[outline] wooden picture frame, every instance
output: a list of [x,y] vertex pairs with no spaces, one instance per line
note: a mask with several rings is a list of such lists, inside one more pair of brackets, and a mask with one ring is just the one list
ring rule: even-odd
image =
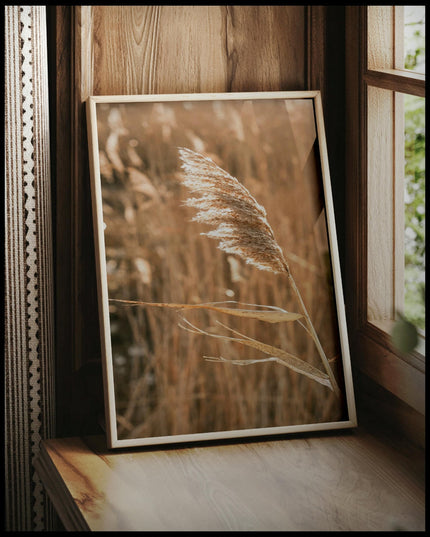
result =
[[321,98],[318,91],[294,92],[232,93],[122,96],[94,96],[87,99],[87,112],[105,402],[108,447],[149,446],[356,427],[356,415]]

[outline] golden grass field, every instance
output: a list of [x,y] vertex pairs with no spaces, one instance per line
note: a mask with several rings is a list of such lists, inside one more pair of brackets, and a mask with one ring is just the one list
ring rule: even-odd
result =
[[[276,100],[97,104],[97,110],[109,299],[192,304],[229,301],[274,306],[301,313],[299,304],[285,275],[260,270],[218,249],[216,241],[199,233],[209,231],[206,225],[190,221],[195,212],[183,204],[188,194],[181,182],[182,172],[177,147],[185,147],[209,157],[241,182],[267,211],[267,218],[288,263],[322,345],[342,389],[342,368],[325,219],[312,99]],[[114,301],[109,304],[118,434],[121,439],[337,421],[346,417],[345,397],[339,398],[328,388],[273,361],[242,366],[205,360],[205,356],[242,360],[262,358],[261,353],[241,344],[187,331],[180,327],[183,316],[195,326],[212,334],[235,335],[218,322],[247,336],[292,353],[323,371],[323,366],[311,336],[296,322],[270,323],[201,309],[176,311],[168,308],[124,305]]]

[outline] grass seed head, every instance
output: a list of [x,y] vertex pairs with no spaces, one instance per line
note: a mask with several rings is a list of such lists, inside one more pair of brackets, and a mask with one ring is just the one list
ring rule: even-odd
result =
[[287,264],[282,251],[275,239],[273,231],[267,220],[266,211],[240,182],[216,164],[209,158],[186,148],[179,148],[179,154],[184,172],[183,183],[193,195],[185,201],[185,205],[197,209],[197,213],[192,220],[212,226],[213,230],[203,234],[218,241],[218,247],[225,252],[240,257],[247,263],[255,266],[261,270],[265,270],[275,273],[288,272]]

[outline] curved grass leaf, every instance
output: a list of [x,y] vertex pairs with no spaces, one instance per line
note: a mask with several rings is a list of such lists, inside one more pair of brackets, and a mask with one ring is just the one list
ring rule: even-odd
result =
[[[302,314],[290,312],[274,306],[267,306],[252,304],[246,304],[233,301],[196,304],[164,303],[155,303],[147,302],[111,299],[110,302],[121,303],[125,305],[136,306],[164,307],[177,310],[186,309],[204,309],[234,316],[251,318],[270,323],[275,323],[291,321],[295,321],[303,317]],[[248,306],[255,306],[262,309],[254,309],[232,308],[223,305],[225,304],[234,304]]]
[[[261,361],[275,361],[328,387],[333,390],[333,387],[331,382],[329,376],[310,364],[284,350],[251,338],[242,334],[219,322],[217,323],[240,337],[234,337],[211,333],[196,327],[187,320],[183,318],[185,325],[178,325],[182,328],[192,333],[204,335],[228,341],[236,342],[256,349],[270,356],[270,359],[264,358]],[[252,363],[256,363],[260,360],[247,360],[242,362],[241,360],[226,360],[225,358],[219,359],[212,357],[208,357],[210,361],[229,361],[236,365],[248,365]]]

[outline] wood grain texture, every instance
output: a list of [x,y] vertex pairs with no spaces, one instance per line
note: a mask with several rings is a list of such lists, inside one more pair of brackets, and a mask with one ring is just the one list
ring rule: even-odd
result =
[[394,20],[395,6],[369,6],[367,9],[368,31],[368,49],[367,60],[368,60],[367,69],[373,69],[394,68],[394,49],[395,39],[394,32],[395,24]]
[[45,467],[44,478],[49,492],[55,490],[63,496],[57,499],[57,509],[67,529],[82,529],[86,526],[95,531],[304,531],[360,531],[423,530],[425,514],[424,495],[424,476],[405,455],[369,436],[348,433],[343,435],[314,437],[230,445],[209,445],[159,451],[146,450],[109,452],[102,437],[73,438],[46,441],[40,467]]
[[326,96],[326,85],[327,81],[326,72],[326,42],[327,38],[326,33],[326,16],[327,6],[309,6],[307,13],[307,66],[308,87],[311,89],[319,89],[324,103]]
[[368,258],[368,320],[394,319],[395,314],[394,307],[395,283],[393,247],[394,243],[394,139],[394,116],[393,95],[379,88],[368,87],[368,135],[371,142],[368,147],[368,200],[367,204],[368,212],[367,238]]
[[300,6],[92,6],[85,14],[87,28],[83,40],[84,49],[82,71],[90,74],[91,82],[87,85],[88,95],[82,95],[83,99],[90,95],[214,92],[237,91],[262,91],[296,89],[305,89],[305,23],[304,16],[305,8]]

